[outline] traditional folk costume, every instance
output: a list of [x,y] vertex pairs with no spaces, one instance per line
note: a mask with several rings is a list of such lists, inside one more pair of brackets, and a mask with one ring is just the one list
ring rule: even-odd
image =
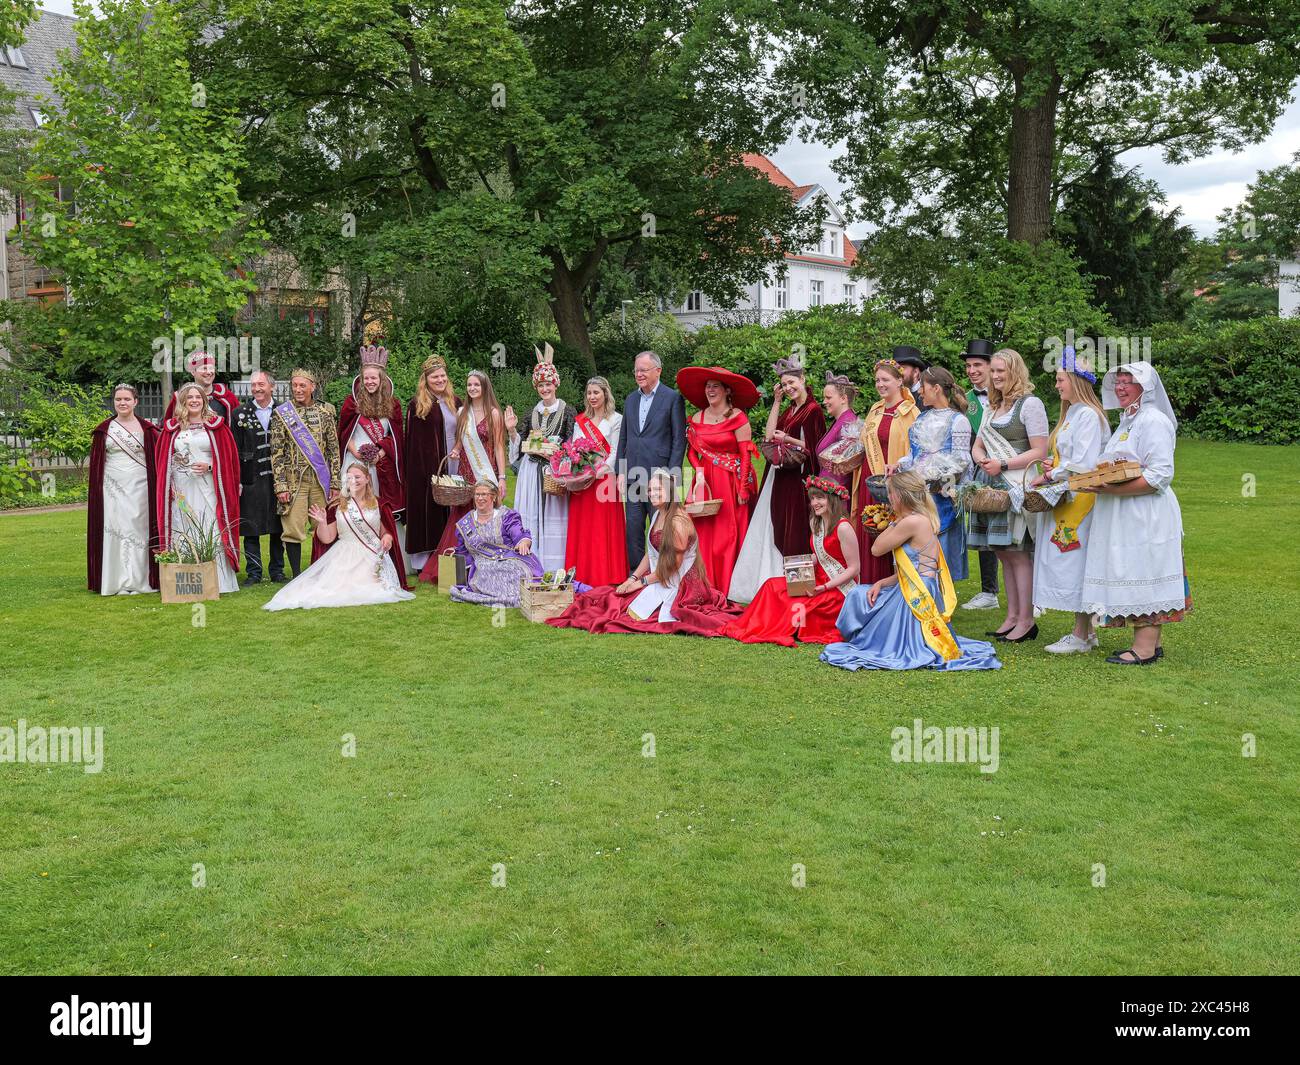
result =
[[[1053,510],[1033,514],[1035,547],[1032,592],[1034,607],[1083,613],[1083,587],[1087,546],[1091,537],[1092,511],[1098,498],[1095,494],[1068,490],[1068,476],[1095,470],[1110,434],[1109,424],[1099,412],[1084,403],[1071,403],[1051,438],[1052,482],[1033,490],[1053,505]],[[1066,347],[1063,369],[1094,384],[1096,376],[1074,362],[1074,349]]]
[[[406,505],[405,550],[410,568],[417,570],[423,567],[429,556],[437,548],[449,520],[449,508],[435,502],[431,490],[432,478],[440,472],[459,475],[461,462],[448,459],[446,466],[442,465],[456,446],[455,427],[461,401],[457,396],[453,406],[438,398],[433,398],[429,410],[422,416],[419,412],[419,394],[407,405],[402,462],[405,477]],[[439,366],[446,370],[446,362],[438,356],[429,356],[421,367],[421,381]]]
[[[396,525],[391,509],[381,500],[377,506],[365,507],[350,497],[330,509],[328,522],[336,526],[336,539],[314,554],[312,565],[279,591],[262,609],[270,611],[375,605],[414,599],[414,594],[406,590]],[[382,536],[386,533],[393,538],[389,552],[383,551]]]
[[869,584],[860,584],[847,595],[836,626],[844,642],[830,643],[820,655],[822,661],[847,670],[874,669],[906,670],[924,668],[948,671],[996,669],[1002,668],[991,643],[959,637],[949,625],[956,603],[955,589],[936,535],[921,552],[906,544],[893,550],[898,583],[881,589],[873,606],[868,601]]
[[[165,420],[157,445],[156,464],[157,481],[156,502],[160,550],[173,550],[184,543],[184,538],[215,533],[222,547],[216,554],[219,593],[238,591],[240,503],[240,465],[233,435],[223,419],[210,413],[201,423],[182,425],[175,417]],[[208,472],[199,474],[189,469],[194,464],[207,464]]]
[[[618,493],[616,476],[610,471],[599,476],[586,488],[570,492],[564,569],[573,569],[577,580],[592,586],[620,583],[628,572],[624,509]],[[612,463],[623,421],[622,415],[612,412],[598,423],[584,413],[576,416],[572,440],[583,438],[591,441],[605,454],[607,463]]]
[[[967,544],[974,548],[1032,551],[1034,547],[1028,516],[1023,510],[1024,492],[1030,469],[1015,469],[992,475],[979,466],[974,478],[977,483],[1009,491],[1012,507],[1007,511],[992,513],[971,513]],[[1007,414],[996,416],[990,411],[982,421],[978,436],[990,458],[1007,462],[1030,449],[1030,437],[1047,437],[1049,433],[1048,417],[1043,402],[1031,394],[1016,399]]]
[[241,467],[240,524],[248,581],[259,581],[263,574],[260,539],[264,535],[270,538],[270,576],[273,581],[282,581],[284,577],[284,553],[271,458],[271,427],[274,416],[274,402],[262,407],[254,400],[236,409],[232,430],[239,454]]
[[909,428],[909,454],[897,463],[899,470],[912,469],[926,480],[941,524],[938,535],[953,581],[964,580],[968,575],[965,519],[956,510],[952,499],[943,491],[969,479],[972,467],[970,422],[963,413],[947,408],[926,408]]
[[[294,575],[298,574],[301,563],[301,545],[306,540],[310,506],[327,507],[331,494],[341,485],[339,445],[334,410],[330,404],[316,401],[302,408],[291,400],[276,406],[271,431],[272,465],[276,494],[289,493],[291,498],[287,503],[278,503],[283,538]],[[313,373],[297,368],[290,377],[304,377],[319,384]]]
[[[539,401],[528,415],[526,433],[515,433],[510,442],[509,458],[518,475],[515,489],[514,504],[525,526],[535,531],[534,550],[546,571],[562,569],[565,565],[569,502],[567,493],[556,495],[546,493],[543,488],[544,472],[549,464],[549,457],[521,451],[530,436],[540,432],[551,443],[559,444],[572,438],[575,422],[575,411],[557,396],[549,408]],[[534,386],[547,381],[559,386],[559,374],[553,363],[553,351],[548,343],[544,352],[536,351],[537,363],[532,376]]]
[[[746,412],[759,401],[757,389],[749,379],[719,367],[686,367],[677,374],[676,387],[699,411],[687,421],[688,460],[694,472],[690,493],[691,501],[720,500],[720,508],[715,515],[700,515],[693,519],[697,531],[699,556],[710,585],[729,590],[740,549],[745,540],[757,493],[757,482],[752,459],[759,453],[751,440],[741,440],[737,434],[749,424]],[[737,409],[720,423],[706,423],[703,416],[708,405],[704,387],[708,380],[719,381],[731,389],[731,402]]]
[[[233,425],[234,410],[240,406],[239,398],[224,384],[214,381],[210,388],[204,388],[204,392],[210,411],[225,420],[228,426]],[[210,364],[215,368],[215,360],[213,356],[203,351],[196,351],[187,359],[187,366],[192,376],[199,365]],[[173,417],[175,410],[176,395],[174,391],[169,398],[163,418],[164,422]]]
[[456,553],[467,560],[467,583],[453,586],[449,594],[454,601],[484,605],[518,607],[520,602],[520,585],[523,578],[541,578],[545,569],[534,552],[522,556],[517,549],[519,542],[532,537],[517,511],[506,507],[496,507],[486,522],[480,522],[477,511],[473,509],[456,523]]
[[106,595],[145,593],[158,588],[158,571],[153,552],[158,542],[156,495],[157,488],[156,455],[159,431],[149,420],[137,419],[136,430],[129,429],[112,416],[93,429],[88,480],[87,547],[88,589]]
[[[774,448],[776,459],[769,459],[757,500],[749,520],[748,528],[736,559],[727,593],[732,602],[750,603],[766,581],[781,574],[783,556],[802,553],[810,532],[803,478],[817,472],[816,447],[825,430],[825,418],[821,407],[810,394],[801,405],[785,407],[778,417],[777,430],[802,441],[802,450],[781,445]],[[804,372],[796,361],[783,359],[773,365],[776,376]]]
[[[619,594],[614,586],[595,588],[576,597],[574,603],[560,615],[546,621],[551,626],[580,628],[595,633],[720,635],[725,625],[740,614],[741,608],[728,603],[725,597],[708,583],[699,562],[697,538],[692,534],[691,542],[681,555],[676,572],[665,582],[657,581],[625,594]],[[650,573],[657,568],[664,532],[660,525],[664,514],[660,511],[645,541]]]
[[1141,464],[1143,478],[1156,490],[1151,494],[1124,496],[1097,493],[1085,562],[1082,611],[1092,613],[1102,627],[1147,626],[1181,621],[1192,604],[1184,565],[1181,508],[1172,488],[1177,419],[1157,372],[1148,362],[1136,362],[1108,372],[1103,382],[1103,405],[1108,409],[1119,409],[1113,383],[1118,372],[1130,373],[1143,390],[1138,402],[1124,409],[1118,426],[1101,453],[1101,462],[1132,458]]
[[865,453],[864,462],[853,475],[850,515],[859,538],[863,583],[869,585],[894,573],[893,560],[887,556],[874,557],[869,549],[876,533],[862,522],[862,512],[873,501],[864,482],[869,476],[884,475],[886,465],[897,465],[909,452],[909,431],[920,410],[905,387],[901,400],[887,409],[882,399],[872,406],[864,420],[860,437]]
[[[790,596],[784,575],[767,581],[742,616],[725,627],[721,634],[745,643],[772,643],[792,647],[796,640],[805,643],[833,643],[841,639],[835,625],[848,593],[858,584],[855,578],[811,596]],[[843,517],[828,532],[814,531],[810,537],[817,585],[826,585],[845,571],[847,563],[840,539],[841,528],[852,532],[852,522]],[[848,489],[827,479],[809,477],[807,487],[838,495],[847,502]]]

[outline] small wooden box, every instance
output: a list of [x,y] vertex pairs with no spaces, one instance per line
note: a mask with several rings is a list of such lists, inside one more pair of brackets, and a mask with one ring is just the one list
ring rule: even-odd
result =
[[541,582],[524,578],[520,585],[520,611],[527,620],[538,624],[559,615],[574,602],[574,590],[572,584],[560,589],[548,589],[543,587]]
[[1071,475],[1068,480],[1069,488],[1074,491],[1104,484],[1121,483],[1133,480],[1142,475],[1142,465],[1136,461],[1127,460],[1116,462],[1102,462],[1096,469],[1084,473]]
[[194,602],[219,599],[217,565],[215,561],[193,564],[159,563],[159,580],[161,600],[164,604]]
[[784,556],[783,563],[783,570],[787,586],[787,593],[793,596],[807,596],[812,594],[816,585],[814,556],[810,554]]

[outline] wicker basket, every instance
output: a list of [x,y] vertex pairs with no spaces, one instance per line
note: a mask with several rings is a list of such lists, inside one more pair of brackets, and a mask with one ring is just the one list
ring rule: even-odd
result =
[[1037,492],[1028,490],[1025,494],[1023,504],[1023,511],[1031,513],[1044,513],[1052,510],[1053,506],[1041,495]]
[[437,504],[449,507],[472,505],[474,485],[455,486],[439,484],[438,481],[449,458],[444,457],[431,481],[431,488],[433,499]]
[[699,517],[714,516],[721,510],[722,499],[712,499],[686,503],[683,508],[686,513],[693,517]]
[[887,479],[885,475],[880,474],[867,477],[863,483],[873,502],[885,504],[889,502]]
[[965,508],[968,512],[977,513],[1002,513],[1010,510],[1011,504],[1010,494],[1006,490],[982,487],[968,495],[965,501]]
[[548,465],[543,470],[543,490],[545,494],[556,496],[565,496],[568,492],[568,488],[554,476]]
[[843,476],[854,472],[863,465],[865,458],[865,451],[859,451],[855,454],[842,460],[822,459],[822,464],[827,471]]
[[558,616],[574,602],[574,589],[572,584],[560,589],[545,589],[540,582],[530,578],[522,578],[520,584],[520,611],[528,621],[539,623]]

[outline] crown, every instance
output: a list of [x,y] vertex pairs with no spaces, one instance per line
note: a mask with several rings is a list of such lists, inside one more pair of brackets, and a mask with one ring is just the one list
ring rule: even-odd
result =
[[772,368],[778,377],[788,374],[804,375],[805,369],[801,362],[797,356],[792,357],[780,359],[773,364]]
[[363,368],[371,365],[381,368],[385,368],[388,360],[389,354],[385,347],[373,345],[363,345],[360,349],[360,363]]
[[815,490],[836,496],[847,501],[849,497],[849,491],[837,482],[821,476],[810,476],[805,479],[804,483],[807,490]]

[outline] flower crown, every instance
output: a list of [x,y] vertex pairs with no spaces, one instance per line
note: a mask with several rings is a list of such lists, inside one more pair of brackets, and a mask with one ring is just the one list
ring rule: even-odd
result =
[[1094,385],[1096,381],[1096,375],[1092,371],[1088,362],[1079,359],[1073,346],[1067,345],[1063,350],[1061,369],[1085,380]]
[[882,359],[876,361],[873,368],[877,370],[883,367],[890,368],[897,372],[901,377],[902,373],[902,367],[898,361],[891,357]]
[[539,350],[534,344],[534,350],[537,362],[532,374],[532,382],[535,387],[540,384],[548,382],[558,387],[560,380],[559,372],[553,363],[554,352],[550,343],[544,343],[544,350]]
[[844,486],[833,480],[820,476],[808,476],[804,482],[807,491],[817,490],[830,495],[834,495],[846,501],[849,499],[849,492]]

